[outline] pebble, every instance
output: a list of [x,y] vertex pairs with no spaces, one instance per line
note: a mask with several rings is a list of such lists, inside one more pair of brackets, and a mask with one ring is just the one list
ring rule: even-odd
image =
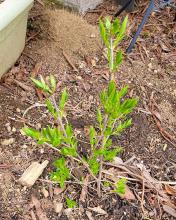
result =
[[22,111],[18,108],[17,107],[16,112],[20,113]]
[[23,149],[27,149],[29,147],[25,144],[21,146]]
[[36,129],[41,129],[41,124],[39,123],[36,124]]
[[56,213],[61,213],[61,212],[63,208],[63,203],[55,202],[54,203],[54,208]]
[[42,154],[44,153],[44,149],[42,147],[40,150],[41,155]]
[[16,132],[16,128],[14,126],[12,129],[12,132]]
[[2,145],[7,146],[13,144],[15,140],[14,138],[9,138],[11,139],[6,139],[1,142]]
[[152,67],[152,63],[149,63],[148,66],[149,70],[150,69],[154,68]]

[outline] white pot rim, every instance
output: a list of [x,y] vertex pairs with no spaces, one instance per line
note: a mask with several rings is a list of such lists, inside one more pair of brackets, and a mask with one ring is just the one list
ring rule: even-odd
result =
[[34,0],[5,0],[4,2],[0,4],[0,30],[4,29],[8,24],[14,20],[14,18],[21,14],[22,12],[28,8],[30,8]]

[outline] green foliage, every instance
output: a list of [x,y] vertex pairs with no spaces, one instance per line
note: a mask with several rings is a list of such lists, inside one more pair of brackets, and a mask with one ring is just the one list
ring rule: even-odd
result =
[[127,180],[124,178],[120,179],[116,184],[116,189],[113,191],[120,195],[124,195],[126,191],[126,184]]
[[66,203],[68,208],[75,208],[77,204],[76,201],[69,198],[66,198]]
[[66,165],[65,164],[65,160],[64,158],[60,158],[53,163],[53,164],[56,169],[56,171],[52,172],[51,175],[51,179],[56,182],[59,183],[61,188],[64,188],[65,186],[65,181],[70,178],[70,172]]
[[32,78],[31,79],[35,86],[41,89],[45,92],[49,94],[53,94],[55,92],[56,88],[56,81],[54,77],[55,76],[50,75],[49,80],[50,81],[49,86],[47,83],[41,75],[40,76],[40,80],[39,80]]
[[92,158],[87,161],[90,168],[93,174],[96,175],[98,174],[100,165],[97,160],[97,156],[93,156]]
[[[121,23],[117,17],[113,22],[107,17],[103,20],[99,21],[100,34],[103,42],[106,47],[107,55],[111,77],[111,79],[106,89],[100,93],[100,105],[97,109],[97,125],[90,126],[89,133],[89,141],[90,149],[85,159],[78,150],[78,141],[75,135],[72,127],[68,122],[66,115],[65,108],[68,98],[68,94],[66,88],[62,91],[58,102],[56,102],[55,95],[57,84],[55,77],[51,75],[46,81],[41,75],[39,80],[32,78],[31,79],[35,86],[39,88],[47,94],[46,106],[49,112],[53,116],[54,120],[53,125],[49,125],[45,128],[38,130],[32,128],[24,127],[22,132],[34,139],[40,144],[46,144],[59,152],[59,157],[53,164],[55,170],[51,174],[51,179],[59,184],[62,189],[65,185],[65,181],[73,177],[75,182],[77,179],[72,169],[69,167],[75,167],[84,166],[85,170],[97,181],[97,185],[100,189],[101,181],[101,175],[104,164],[104,162],[111,162],[122,149],[123,148],[115,146],[112,140],[112,136],[119,135],[132,124],[132,120],[128,116],[132,111],[138,102],[137,99],[124,98],[128,91],[128,86],[124,87],[119,91],[117,90],[115,82],[113,81],[114,77],[114,73],[122,62],[123,60],[123,52],[118,48],[125,35],[128,19],[126,16],[122,23]],[[122,179],[117,182],[115,192],[119,194],[125,194],[125,186],[126,180]],[[67,208],[73,208],[77,205],[75,201],[68,198],[66,200]],[[109,186],[110,182],[103,181],[104,185]]]
[[[119,135],[127,128],[132,124],[132,119],[127,119],[128,114],[132,112],[138,101],[137,99],[125,99],[124,96],[128,93],[128,88],[127,86],[123,88],[119,91],[116,89],[116,85],[114,81],[110,81],[108,88],[101,92],[100,96],[100,100],[102,107],[97,110],[97,119],[98,123],[97,130],[100,132],[96,132],[95,128],[90,127],[90,142],[92,153],[91,151],[91,156],[88,161],[90,168],[95,175],[98,174],[100,166],[99,161],[101,157],[103,161],[113,161],[117,154],[122,151],[122,147],[113,147],[113,145],[111,137],[114,135]],[[105,24],[109,26],[109,23]]]
[[123,58],[123,54],[121,50],[117,50],[117,48],[125,36],[125,33],[128,21],[128,18],[127,15],[121,25],[121,23],[117,17],[112,23],[108,17],[105,18],[104,21],[100,20],[99,23],[99,27],[101,38],[103,42],[107,49],[107,58],[109,65],[109,67],[111,74],[113,80],[113,72],[115,72],[118,68],[119,66],[122,62]]
[[61,94],[61,97],[59,103],[59,109],[61,113],[62,117],[64,115],[64,111],[65,105],[68,99],[68,94],[66,89],[64,89]]
[[52,103],[49,99],[46,99],[46,103],[48,111],[50,112],[55,119],[57,119],[58,115],[57,112],[54,107]]

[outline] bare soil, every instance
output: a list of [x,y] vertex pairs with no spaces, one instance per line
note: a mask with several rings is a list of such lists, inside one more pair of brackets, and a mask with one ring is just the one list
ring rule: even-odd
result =
[[[68,219],[64,213],[58,215],[54,209],[54,202],[63,201],[68,195],[78,201],[82,187],[74,184],[69,184],[64,192],[59,194],[55,193],[59,187],[40,180],[31,188],[22,187],[17,180],[32,161],[50,160],[50,164],[40,179],[49,180],[49,173],[52,169],[52,163],[57,156],[54,151],[45,147],[38,147],[35,142],[21,134],[20,129],[26,124],[30,126],[39,128],[50,120],[45,108],[33,108],[23,117],[25,110],[36,102],[42,102],[37,94],[30,81],[31,74],[36,76],[40,74],[47,76],[52,73],[58,78],[58,92],[66,86],[69,92],[68,117],[80,139],[80,150],[84,153],[87,127],[95,123],[95,111],[99,102],[98,93],[108,84],[108,75],[107,64],[102,53],[97,24],[99,18],[113,14],[118,7],[109,1],[101,5],[94,11],[88,13],[82,18],[65,10],[49,8],[36,3],[29,17],[27,38],[25,50],[15,65],[3,78],[0,85],[0,193],[0,220],[34,220],[31,205],[31,195],[35,195],[39,200],[44,211],[49,219]],[[116,76],[116,80],[119,87],[129,84],[129,95],[139,97],[139,104],[132,116],[134,125],[122,135],[114,140],[118,145],[122,145],[124,150],[121,156],[124,161],[134,156],[146,166],[153,178],[166,181],[176,181],[175,171],[176,167],[176,143],[174,142],[176,134],[176,120],[175,116],[176,100],[176,26],[174,22],[174,11],[166,9],[159,13],[153,14],[144,29],[133,52],[126,57]],[[71,219],[91,219],[87,216],[86,211],[91,211],[87,208],[99,206],[108,213],[104,216],[92,212],[92,219],[119,219],[130,220],[145,219],[139,199],[133,202],[123,200],[117,195],[104,195],[98,200],[96,192],[89,190],[85,204],[80,204],[80,208],[73,211]],[[176,219],[162,211],[150,196],[150,194],[145,195],[145,210],[149,219]],[[141,15],[147,3],[142,3],[137,10],[129,15],[130,22],[126,39],[121,48],[126,49],[137,26],[141,19]],[[161,122],[162,129],[166,131],[174,138],[169,142],[163,136],[150,111],[151,97],[155,100],[157,116]],[[130,189],[141,198],[141,186],[134,182],[129,184]],[[44,197],[43,188],[49,192],[49,196]],[[79,71],[74,71],[74,66]],[[2,145],[6,139],[6,145]]]

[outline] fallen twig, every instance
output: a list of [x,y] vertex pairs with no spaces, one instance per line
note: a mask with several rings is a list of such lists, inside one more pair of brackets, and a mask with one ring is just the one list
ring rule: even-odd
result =
[[29,107],[25,110],[23,114],[23,118],[25,118],[25,116],[28,112],[30,110],[37,107],[46,107],[46,104],[36,103],[35,104]]
[[67,54],[66,54],[64,50],[62,50],[63,54],[63,56],[64,56],[66,60],[76,73],[77,71],[78,73],[78,70],[75,66],[71,61]]

